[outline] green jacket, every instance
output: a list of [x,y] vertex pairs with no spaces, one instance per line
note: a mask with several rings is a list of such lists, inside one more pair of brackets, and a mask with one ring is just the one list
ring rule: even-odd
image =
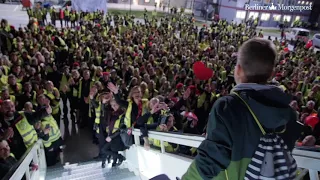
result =
[[[250,162],[259,143],[259,140],[262,134],[252,116],[247,108],[239,98],[234,95],[230,95],[219,98],[214,105],[211,111],[207,128],[207,136],[198,149],[198,154],[181,180],[209,180],[213,179],[222,180],[243,180],[247,167]],[[281,131],[286,124],[286,131],[281,135],[290,150],[292,150],[296,141],[299,137],[302,126],[296,122],[297,118],[295,111],[289,105],[291,98],[288,94],[283,93],[278,87],[254,84],[241,84],[234,87],[234,91],[238,92],[241,96],[249,105],[267,132],[274,129]]]

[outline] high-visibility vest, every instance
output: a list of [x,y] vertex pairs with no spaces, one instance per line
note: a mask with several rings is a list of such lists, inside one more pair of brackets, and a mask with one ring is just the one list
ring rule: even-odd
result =
[[31,9],[27,9],[27,14],[31,17],[33,17],[33,10]]
[[119,118],[115,121],[114,126],[112,132],[113,133],[115,133],[120,127],[120,123],[121,119],[123,116],[123,114],[119,116]]
[[[132,123],[131,117],[132,107],[133,103],[132,105],[133,101],[131,100],[130,99],[128,105],[125,115],[124,124],[125,124],[127,128],[131,127],[131,121]],[[142,114],[140,115],[144,115],[147,111],[148,113],[148,100],[146,99],[142,99]]]
[[16,97],[12,95],[10,95],[10,102],[11,100],[14,104],[15,103]]
[[[17,83],[18,91],[18,93],[21,93],[22,89],[22,85],[19,83]],[[15,91],[9,86],[9,93],[10,95],[14,95]]]
[[221,80],[223,81],[227,80],[226,74],[227,76],[226,72],[227,73],[224,69],[221,73]]
[[3,73],[7,76],[8,76],[10,68],[7,66],[4,65],[2,66],[4,71]]
[[62,91],[63,87],[67,85],[68,83],[68,79],[66,75],[64,74],[63,74],[61,79],[60,84],[59,90]]
[[37,102],[37,94],[34,90],[33,93],[32,104],[36,106],[38,105]]
[[36,130],[35,131],[34,126],[30,125],[23,111],[18,113],[22,116],[22,119],[18,122],[15,125],[18,131],[21,136],[26,147],[27,148],[34,146],[32,145],[38,141],[38,136]]
[[54,142],[58,140],[61,136],[60,130],[55,119],[54,119],[52,115],[50,115],[46,117],[41,121],[42,130],[43,129],[50,127],[49,138],[46,142],[44,139],[43,143],[46,148],[49,148],[52,144]]
[[[80,79],[79,86],[78,98],[80,99],[81,98],[82,90],[82,79]],[[90,88],[93,86],[94,82],[92,79],[90,83]]]
[[89,59],[91,56],[91,51],[89,47],[85,47],[87,48],[85,49],[84,54],[87,52],[89,53]]
[[68,9],[65,9],[64,14],[66,17],[70,17],[69,16],[70,13]]
[[97,60],[98,65],[101,65],[102,61],[102,57],[100,56],[94,58]]
[[[79,94],[79,90],[80,86],[78,84],[78,87],[74,86],[76,87],[73,87],[72,92],[73,97],[74,97],[78,98]],[[80,84],[80,79],[79,82]]]
[[79,46],[78,43],[71,43],[71,47],[69,49],[69,53],[72,53],[76,50],[74,49],[78,49]]
[[[171,144],[167,142],[162,142],[164,143],[165,151],[168,152],[174,152],[178,150],[179,146],[178,144],[177,147],[174,148]],[[153,145],[156,147],[161,148],[161,141],[156,139],[153,140]],[[175,132],[176,131],[178,130],[174,127],[173,126]]]
[[76,19],[76,14],[72,13],[70,16],[70,20],[72,21],[75,21]]
[[[51,92],[49,92],[45,91],[45,94],[49,97],[51,102],[52,102],[53,106],[52,107],[52,114],[54,114],[54,115],[59,113],[60,109],[60,105],[59,100],[56,99],[55,95]],[[59,92],[57,88],[53,88],[54,91],[58,91]]]
[[35,17],[36,17],[38,21],[42,21],[42,18],[43,14],[41,10],[39,8],[35,13]]
[[[99,100],[99,104],[98,107],[95,108],[95,116],[96,114],[95,119],[95,124],[99,125],[100,124],[101,110],[101,103]],[[99,134],[99,128],[97,128],[96,131],[97,134]]]
[[47,11],[46,8],[43,8],[42,11],[42,16],[47,15]]

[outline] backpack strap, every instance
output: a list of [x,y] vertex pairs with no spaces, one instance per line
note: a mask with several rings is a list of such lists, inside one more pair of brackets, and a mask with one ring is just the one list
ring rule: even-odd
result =
[[253,117],[262,133],[264,136],[266,133],[266,132],[263,128],[258,119],[250,107],[244,99],[236,92],[232,92],[232,94],[234,94],[239,98],[240,98],[243,103],[247,106],[247,108]]

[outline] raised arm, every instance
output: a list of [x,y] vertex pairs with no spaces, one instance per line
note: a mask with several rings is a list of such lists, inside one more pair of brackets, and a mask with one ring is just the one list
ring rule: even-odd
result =
[[49,115],[46,109],[47,108],[42,108],[32,113],[25,113],[25,115],[28,121],[31,125],[33,125],[39,121],[40,121],[45,117]]
[[108,82],[108,89],[112,92],[117,103],[118,105],[119,103],[120,107],[125,108],[127,108],[129,103],[121,98],[119,94],[119,87],[110,82],[109,84]]
[[119,103],[120,107],[125,108],[127,108],[129,103],[128,101],[122,99],[119,94],[114,94],[114,97],[118,105]]
[[191,92],[192,91],[188,88],[183,95],[183,98],[182,98],[169,110],[172,111],[180,110],[182,106],[184,106],[186,104],[186,100],[190,97]]
[[141,126],[147,123],[148,120],[152,114],[150,113],[152,112],[147,112],[149,113],[146,113],[137,119],[137,125]]

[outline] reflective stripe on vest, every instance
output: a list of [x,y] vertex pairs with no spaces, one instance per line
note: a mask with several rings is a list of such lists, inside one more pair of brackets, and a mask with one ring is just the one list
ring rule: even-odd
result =
[[118,116],[120,117],[115,121],[114,127],[112,131],[112,133],[114,133],[119,129],[120,125],[120,121],[123,115]]
[[82,88],[82,78],[79,83],[79,87],[78,98],[80,99],[81,98]]
[[[101,103],[100,101],[98,107],[95,108],[95,116],[96,114],[95,120],[95,124],[99,124],[98,125],[100,124],[101,110]],[[99,128],[97,128],[96,131],[97,134],[99,134]]]
[[73,91],[73,97],[78,97],[78,91],[74,86]]
[[37,106],[38,105],[37,102],[37,95],[35,91],[33,91],[33,100],[32,98],[33,103],[32,101],[33,105]]
[[60,130],[55,119],[54,119],[52,115],[51,115],[44,118],[41,123],[42,123],[42,128],[50,127],[49,138],[47,141],[43,141],[44,146],[47,148],[51,146],[53,142],[57,141],[61,136]]
[[[133,104],[132,100],[129,100],[128,106],[126,111],[125,116],[124,123],[128,128],[131,127],[131,118],[132,106],[132,102]],[[146,99],[142,99],[142,104],[143,102],[142,108],[142,112],[141,116],[148,112],[148,100]]]
[[[80,99],[81,98],[82,90],[82,78],[79,83],[79,92],[77,97]],[[94,82],[95,81],[91,81],[90,84],[90,88],[93,86]]]
[[15,125],[23,140],[26,147],[27,148],[32,147],[32,146],[36,141],[37,143],[38,138],[37,133],[32,125],[30,125],[26,118],[23,112],[18,113],[22,116],[22,120],[21,120],[17,123]]

